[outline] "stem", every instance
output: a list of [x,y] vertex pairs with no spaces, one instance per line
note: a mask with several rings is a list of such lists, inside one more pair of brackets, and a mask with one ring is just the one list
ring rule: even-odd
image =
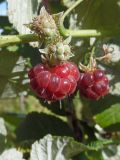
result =
[[86,29],[76,30],[66,29],[64,26],[64,20],[69,13],[77,6],[85,0],[79,0],[75,3],[73,3],[75,4],[71,6],[63,15],[60,21],[60,23],[59,30],[62,35],[65,36],[81,37],[100,37],[111,36],[115,36],[120,35],[120,28],[114,29],[101,29],[103,30],[99,29],[100,30],[96,29]]
[[[64,36],[69,36],[69,34],[72,36],[69,32],[71,30],[66,29],[64,26],[64,20],[67,15],[78,5],[84,0],[79,0],[76,2],[68,9],[66,11],[63,15],[60,20],[60,24],[59,29],[60,33]],[[72,30],[71,34],[73,32]]]
[[38,41],[39,39],[39,37],[35,34],[27,34],[23,35],[12,35],[4,36],[0,36],[0,47],[4,47],[9,45],[23,43],[27,43],[35,41]]
[[[77,6],[82,2],[85,0],[78,0],[78,1],[73,4],[75,5],[73,5],[65,12],[61,18],[60,23],[59,29],[60,33],[64,36],[83,37],[101,37],[112,36],[116,36],[120,35],[120,28],[112,29],[105,29],[101,30],[95,29],[90,29],[76,30],[66,29],[64,26],[64,20],[67,15]],[[38,41],[40,40],[38,35],[34,34],[26,34],[22,35],[12,35],[4,36],[0,36],[0,47],[4,47],[9,45],[23,43],[27,43],[31,42]]]
[[114,36],[120,36],[120,28],[116,29],[112,29],[114,30],[110,29],[106,29],[102,30],[92,29],[86,30],[88,29],[80,30],[75,30],[63,29],[65,30],[61,29],[63,30],[60,29],[60,33],[64,36],[68,36],[79,37],[99,37]]
[[68,97],[67,102],[68,107],[66,108],[66,112],[68,120],[73,130],[75,138],[77,141],[82,141],[83,137],[83,134],[81,129],[80,124],[76,116],[75,111],[73,108],[73,102],[72,101],[73,97]]

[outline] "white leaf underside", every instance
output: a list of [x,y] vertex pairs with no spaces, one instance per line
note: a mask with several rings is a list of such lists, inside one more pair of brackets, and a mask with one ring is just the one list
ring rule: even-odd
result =
[[16,1],[7,0],[8,4],[8,12],[9,20],[17,30],[20,34],[26,34],[30,33],[30,30],[23,24],[27,24],[31,22],[33,18],[37,15],[38,9],[41,2],[41,0],[15,0]]
[[66,144],[66,142],[62,143],[64,142],[62,142],[58,139],[57,141],[53,141],[53,139],[51,135],[48,135],[43,138],[45,139],[41,139],[39,142],[35,142],[32,146],[31,156],[30,160],[66,160],[66,158],[64,156],[62,152]]

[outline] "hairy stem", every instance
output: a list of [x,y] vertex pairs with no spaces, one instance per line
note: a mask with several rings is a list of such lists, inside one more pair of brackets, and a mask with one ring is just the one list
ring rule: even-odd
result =
[[66,29],[64,26],[64,21],[67,15],[77,6],[85,0],[79,0],[75,2],[74,5],[73,5],[68,9],[67,10],[63,15],[60,21],[60,23],[59,30],[62,35],[65,36],[81,37],[98,37],[113,36],[120,35],[120,28],[114,29],[105,29],[101,30],[95,29],[88,29],[76,30]]
[[78,0],[78,1],[73,4],[75,5],[73,5],[68,9],[66,11],[61,18],[60,23],[59,29],[60,33],[64,36],[69,36],[69,33],[67,33],[71,30],[66,29],[64,26],[64,20],[69,13],[78,5],[84,0]]
[[70,124],[71,128],[72,127],[74,134],[76,140],[78,141],[82,141],[83,139],[83,135],[80,124],[76,116],[75,111],[73,106],[73,102],[72,101],[73,97],[68,97],[67,102],[67,106],[65,110],[66,110],[66,115]]
[[60,27],[60,33],[64,36],[80,37],[99,37],[114,36],[120,36],[120,28],[111,30],[109,29],[99,30],[95,29],[91,29],[87,30],[88,29],[82,30],[74,30],[64,29],[66,28],[62,29]]
[[38,41],[39,39],[39,37],[35,34],[27,34],[23,35],[12,35],[4,36],[0,36],[0,47],[4,47],[9,45],[23,43],[27,43],[35,41]]
[[[59,28],[60,33],[64,36],[82,37],[105,37],[110,36],[108,37],[113,36],[120,36],[120,28],[119,28],[113,29],[115,28],[109,29],[102,29],[104,30],[92,29],[76,30],[66,29],[64,26],[64,20],[67,15],[77,6],[85,0],[79,0],[77,1],[65,12],[61,18]],[[41,40],[38,38],[40,37],[35,34],[24,34],[22,35],[14,35],[0,36],[0,47],[4,47],[9,45],[23,43],[27,43]],[[47,2],[47,0],[44,1]]]

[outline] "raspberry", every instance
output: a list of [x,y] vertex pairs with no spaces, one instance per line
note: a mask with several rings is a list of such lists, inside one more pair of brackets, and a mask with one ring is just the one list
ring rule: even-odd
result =
[[84,74],[81,74],[78,84],[78,87],[80,91],[81,95],[82,95],[87,98],[90,99],[97,100],[101,97],[106,95],[109,91],[109,81],[104,72],[104,71],[96,69],[96,70],[83,73]]
[[39,64],[34,67],[29,71],[28,75],[30,79],[30,85],[32,89],[36,92],[39,97],[44,99],[46,100],[53,101],[60,100],[73,93],[74,93],[75,90],[77,85],[77,81],[79,80],[80,75],[79,71],[77,67],[74,63],[70,62],[65,62],[65,63],[57,65],[54,67],[50,67],[46,66],[43,64]]

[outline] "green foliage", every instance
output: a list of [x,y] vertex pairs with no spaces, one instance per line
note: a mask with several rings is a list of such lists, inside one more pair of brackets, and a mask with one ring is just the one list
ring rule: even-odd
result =
[[95,114],[95,119],[96,123],[100,125],[100,126],[104,128],[109,126],[113,124],[120,123],[120,104],[118,103],[119,104],[115,104],[113,105],[109,108],[103,111],[103,112],[96,115]]
[[[92,0],[90,1],[84,0],[81,5],[78,6],[75,10],[75,14],[77,14],[77,20],[76,18],[77,27],[88,29],[94,29],[113,28],[119,27],[120,23],[119,17],[120,13],[119,6],[120,8],[119,1],[120,0],[110,0],[112,1],[106,0],[107,1],[102,0],[96,1]],[[76,2],[73,0],[63,0],[63,4],[65,4],[65,6],[69,7]],[[87,5],[87,9],[86,7]]]
[[20,141],[31,140],[36,140],[41,138],[45,135],[49,133],[50,134],[54,135],[58,135],[65,136],[63,135],[73,136],[72,130],[69,127],[66,122],[65,122],[58,118],[54,116],[42,113],[33,112],[29,114],[28,114],[24,121],[21,123],[17,130],[17,139],[20,143]]
[[[116,160],[120,159],[119,151],[120,149],[119,143],[120,135],[120,76],[119,72],[120,68],[120,38],[116,36],[112,37],[90,38],[83,39],[82,37],[76,38],[72,38],[72,45],[71,49],[75,56],[70,59],[78,65],[80,61],[84,64],[88,64],[89,57],[93,48],[95,48],[95,56],[99,57],[104,54],[102,48],[103,44],[107,45],[111,48],[113,48],[112,59],[110,64],[106,64],[103,62],[98,61],[98,67],[103,68],[110,79],[110,90],[109,95],[106,96],[97,101],[93,101],[85,99],[77,92],[69,98],[64,99],[61,103],[57,102],[51,103],[45,102],[37,97],[31,90],[29,86],[29,82],[27,73],[30,68],[31,67],[41,62],[40,53],[37,48],[32,47],[34,46],[38,46],[38,43],[26,44],[21,44],[9,45],[8,47],[0,48],[0,116],[3,118],[0,118],[0,160],[6,160],[9,156],[16,160],[23,160],[23,155],[25,160],[48,160],[96,160],[107,160],[112,159]],[[120,27],[120,0],[101,0],[97,1],[91,0],[92,1],[85,0],[67,15],[64,26],[73,30],[82,29],[110,29],[111,33],[115,29]],[[43,4],[49,9],[50,13],[58,13],[67,9],[68,9],[75,4],[76,0],[52,0],[50,1],[46,0],[44,3],[40,0],[29,1],[25,0],[19,0],[15,2],[7,0],[8,6],[8,11],[9,15],[4,16],[0,15],[0,29],[1,35],[9,35],[30,33],[30,30],[23,24],[27,24],[31,22],[33,17],[39,14],[40,9]],[[97,130],[95,126],[100,126],[102,130]],[[5,0],[0,0],[0,6],[4,1]],[[41,48],[45,47],[43,42]],[[3,151],[6,147],[9,150]],[[81,141],[79,143],[79,137],[81,137]],[[14,148],[19,148],[19,151]]]
[[18,55],[15,53],[5,51],[7,52],[4,52],[4,51],[0,53],[0,78],[1,76],[0,81],[1,82],[0,85],[1,83],[0,88],[0,93],[1,95],[8,81],[6,80],[9,79],[9,75],[10,76],[15,64],[16,64],[16,62],[18,59]]
[[89,145],[88,146],[81,143],[79,143],[73,140],[72,138],[68,137],[52,137],[51,135],[47,135],[42,139],[38,142],[37,140],[32,146],[32,152],[31,150],[30,160],[45,160],[43,159],[49,160],[47,159],[54,160],[70,160],[71,158],[72,157],[84,151],[87,151],[92,150],[96,151],[103,148],[106,144],[110,144],[112,142],[110,141],[101,141],[95,142]]

